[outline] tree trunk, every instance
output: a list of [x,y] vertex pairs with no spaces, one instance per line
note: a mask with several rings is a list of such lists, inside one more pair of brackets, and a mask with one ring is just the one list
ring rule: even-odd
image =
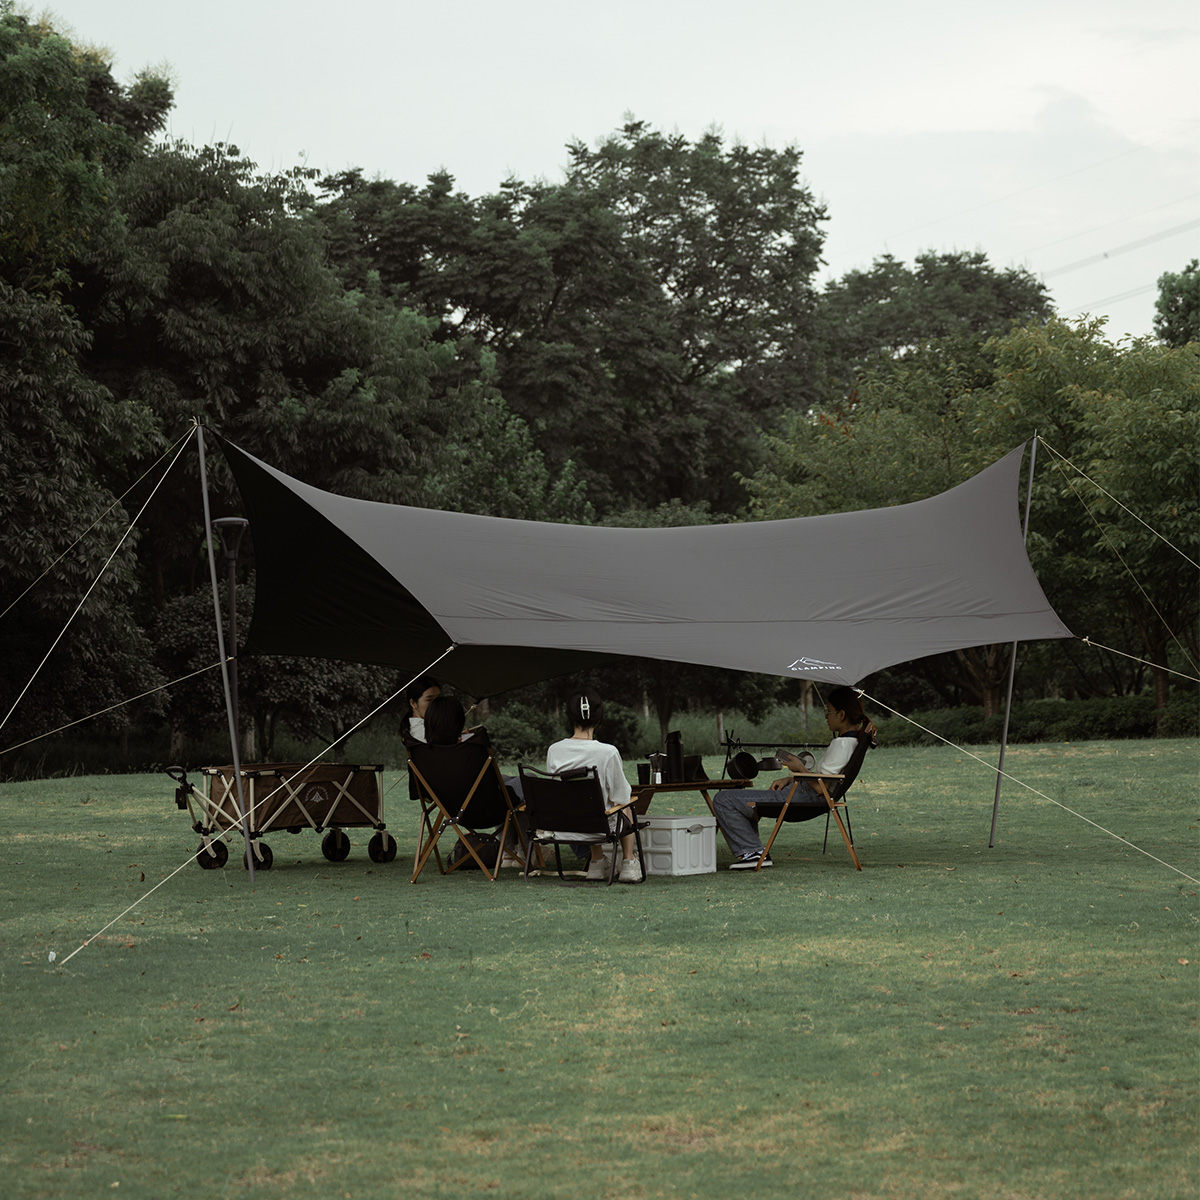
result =
[[1160,716],[1167,706],[1170,693],[1170,677],[1168,669],[1167,644],[1165,639],[1160,639],[1150,647],[1148,656],[1153,665],[1152,672],[1154,683],[1156,709]]
[[970,689],[982,704],[985,717],[995,715],[1003,709],[1006,690],[1008,654],[1011,644],[991,644],[980,647],[954,651],[957,661],[965,671],[970,683]]

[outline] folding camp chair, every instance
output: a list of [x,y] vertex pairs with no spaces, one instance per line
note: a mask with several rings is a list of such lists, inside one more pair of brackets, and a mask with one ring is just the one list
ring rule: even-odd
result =
[[[633,797],[625,804],[606,807],[596,767],[584,767],[554,774],[518,764],[518,768],[530,833],[529,851],[526,857],[524,877],[527,882],[534,848],[553,843],[558,876],[563,877],[560,847],[563,843],[611,844],[615,851],[609,855],[609,886],[613,883],[616,867],[615,846],[623,836],[633,833],[644,882],[646,875],[639,830],[647,825],[636,814]],[[614,828],[610,829],[609,817],[615,813],[617,818]]]
[[[514,813],[513,802],[488,746],[467,742],[446,746],[415,743],[409,748],[409,768],[422,814],[411,882],[415,882],[432,854],[442,875],[473,862],[494,882],[498,874],[510,829],[515,831],[521,847],[521,858],[526,852],[526,840]],[[494,863],[486,864],[468,834],[499,829],[499,849]],[[466,852],[446,866],[438,849],[438,841],[447,827],[452,828]]]
[[[792,772],[793,782],[781,801],[760,801],[755,806],[760,817],[776,817],[775,825],[765,845],[755,870],[759,870],[784,822],[806,821],[825,815],[826,825],[822,851],[824,855],[827,846],[830,817],[835,821],[857,869],[861,871],[862,867],[854,846],[845,796],[861,769],[867,750],[876,744],[872,732],[854,732],[858,744],[842,772],[838,774],[818,774],[806,771]],[[800,781],[808,782],[822,799],[809,801],[794,800]]]

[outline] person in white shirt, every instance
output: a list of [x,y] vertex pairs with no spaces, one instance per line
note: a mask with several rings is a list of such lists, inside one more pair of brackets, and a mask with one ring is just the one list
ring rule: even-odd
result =
[[[594,691],[573,694],[568,703],[567,715],[573,729],[572,735],[552,744],[547,751],[546,768],[547,772],[559,772],[584,767],[596,767],[606,808],[625,803],[631,799],[632,789],[624,773],[620,753],[615,746],[595,739],[595,730],[603,716],[602,700]],[[631,832],[620,839],[622,861],[618,878],[621,883],[640,883],[642,878],[641,866],[637,856],[635,837]],[[593,845],[586,878],[599,881],[608,878],[610,864],[602,845]],[[610,829],[616,831],[617,814],[609,816]]]
[[[730,870],[752,870],[757,867],[764,847],[757,830],[758,820],[757,803],[778,802],[785,798],[774,794],[791,788],[795,779],[790,775],[771,782],[770,790],[730,789],[719,792],[713,802],[714,813],[734,856]],[[826,708],[826,721],[834,736],[821,758],[811,770],[817,774],[839,774],[849,762],[859,744],[859,734],[874,734],[874,727],[865,715],[860,697],[852,688],[842,686],[830,691]],[[826,811],[824,797],[802,778],[797,784],[791,803],[798,805],[820,805],[822,813]],[[794,755],[781,754],[781,765],[796,771],[808,770],[807,765]],[[761,863],[764,868],[773,865],[768,855]]]

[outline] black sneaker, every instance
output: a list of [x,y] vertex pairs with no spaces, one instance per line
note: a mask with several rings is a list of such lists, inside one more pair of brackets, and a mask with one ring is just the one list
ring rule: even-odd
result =
[[[753,870],[759,866],[760,852],[750,851],[735,858],[730,865],[730,870]],[[762,859],[761,867],[766,868],[773,866],[772,858],[768,855]]]

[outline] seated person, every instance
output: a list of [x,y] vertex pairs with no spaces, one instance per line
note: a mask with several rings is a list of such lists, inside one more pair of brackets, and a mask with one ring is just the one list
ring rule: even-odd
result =
[[[713,800],[714,812],[734,856],[730,870],[754,870],[764,849],[757,832],[758,816],[755,805],[769,801],[782,802],[794,781],[797,785],[792,804],[817,804],[826,812],[825,798],[811,785],[790,775],[773,781],[769,790],[733,789],[720,791]],[[859,696],[852,688],[843,686],[830,691],[826,708],[826,721],[834,737],[813,770],[816,774],[839,774],[850,760],[858,745],[854,732],[875,732],[866,716]],[[781,755],[782,764],[795,771],[807,770],[806,765],[794,755]],[[771,867],[772,861],[768,855],[762,862],[762,867]]]
[[[461,702],[454,697],[440,694],[439,688],[439,694],[429,700],[426,706],[423,723],[424,741],[429,745],[451,746],[470,740],[484,746],[489,745],[485,729],[465,730],[465,713]],[[524,860],[520,857],[520,840],[515,828],[509,832],[502,867],[524,866]],[[512,785],[519,780],[506,777],[504,782],[508,789],[514,809],[519,809],[522,803],[519,788]],[[516,820],[527,833],[528,827],[523,813],[516,812]]]
[[463,733],[465,726],[465,713],[461,702],[455,697],[440,694],[439,688],[439,694],[429,699],[424,708],[422,725],[423,739],[428,745],[454,745],[463,740]]
[[441,695],[440,685],[431,676],[423,675],[413,680],[405,690],[404,695],[410,707],[410,712],[401,717],[401,736],[406,745],[415,742],[426,742],[425,723],[426,711],[430,702]]
[[[547,751],[546,768],[547,772],[559,772],[584,767],[596,767],[606,807],[629,802],[632,794],[631,786],[625,776],[620,753],[615,746],[596,740],[595,731],[603,716],[603,703],[595,692],[573,694],[568,703],[567,717],[573,731],[571,735],[551,745]],[[620,838],[622,861],[618,878],[620,882],[636,884],[642,881],[641,867],[637,855],[635,836],[631,833]],[[590,849],[591,859],[586,875],[589,880],[608,879],[610,863],[602,845],[592,845]],[[610,831],[616,829],[618,816],[614,813],[609,818]]]
[[[433,701],[443,697],[442,690],[436,680],[426,674],[414,680],[405,690],[404,694],[411,710],[410,714],[401,718],[401,737],[406,746],[415,742],[428,743],[426,725],[427,709]],[[486,729],[481,726],[461,732],[461,738],[457,735],[454,741],[478,738],[485,745],[489,744]],[[463,715],[463,726],[466,718],[460,703],[457,710]]]

